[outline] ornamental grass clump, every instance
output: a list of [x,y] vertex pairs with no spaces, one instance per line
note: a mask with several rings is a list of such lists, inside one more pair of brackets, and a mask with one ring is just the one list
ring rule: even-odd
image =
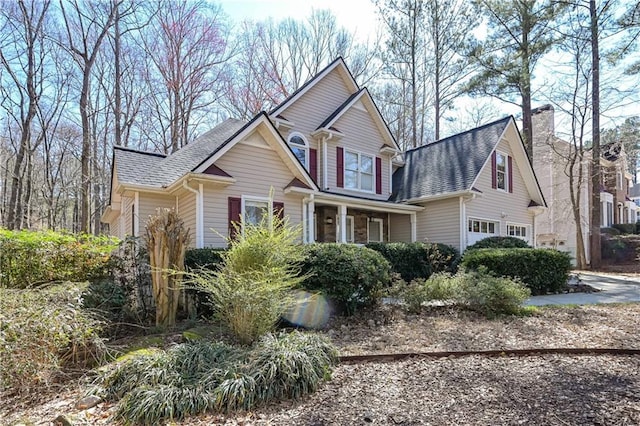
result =
[[275,335],[267,334],[252,346],[233,347],[224,343],[198,342],[180,344],[168,350],[132,358],[100,377],[99,393],[110,401],[118,401],[116,419],[126,424],[140,424],[151,425],[170,420],[180,420],[188,416],[211,412],[227,412],[252,409],[259,405],[278,399],[300,397],[317,389],[321,382],[330,378],[331,369],[337,360],[337,352],[328,339],[322,336],[295,332]]
[[288,219],[282,219],[275,215],[265,214],[261,222],[256,225],[244,223],[237,233],[237,238],[230,241],[230,249],[222,254],[222,263],[217,270],[203,269],[191,273],[189,281],[192,286],[208,293],[210,302],[217,318],[242,344],[250,344],[262,335],[273,330],[277,322],[290,306],[293,300],[290,290],[300,284],[306,277],[300,273],[299,265],[304,255],[297,242],[301,233],[300,227],[290,225]]

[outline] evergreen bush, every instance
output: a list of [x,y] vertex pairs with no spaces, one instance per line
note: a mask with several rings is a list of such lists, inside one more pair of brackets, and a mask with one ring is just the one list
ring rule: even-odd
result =
[[379,301],[382,296],[382,289],[390,284],[391,276],[391,267],[388,261],[378,252],[368,248],[349,244],[323,243],[303,246],[304,260],[302,264],[302,270],[306,277],[301,285],[306,289],[320,292],[337,304],[347,315],[351,315],[358,309],[373,305]]
[[531,291],[535,295],[560,292],[566,285],[571,265],[571,259],[568,253],[550,249],[514,248],[510,249],[486,249],[466,250],[462,260],[462,266],[469,270],[477,270],[483,266],[495,275],[520,279]]

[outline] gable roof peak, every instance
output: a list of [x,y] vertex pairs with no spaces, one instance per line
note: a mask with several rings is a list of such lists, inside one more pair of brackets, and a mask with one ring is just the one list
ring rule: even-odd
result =
[[292,103],[305,93],[319,81],[323,79],[327,75],[336,68],[341,67],[348,76],[349,81],[353,86],[353,91],[359,91],[360,89],[358,85],[346,64],[342,56],[339,56],[309,79],[292,93],[283,101],[267,113],[270,116],[277,116]]

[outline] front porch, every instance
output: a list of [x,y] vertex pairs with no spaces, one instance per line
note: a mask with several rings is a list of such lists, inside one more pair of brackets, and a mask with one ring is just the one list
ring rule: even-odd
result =
[[330,242],[364,244],[371,242],[415,242],[417,238],[416,213],[424,208],[417,206],[402,205],[389,202],[354,198],[341,195],[324,193],[320,195],[315,195],[304,198],[302,217],[304,243],[318,242],[319,243]]

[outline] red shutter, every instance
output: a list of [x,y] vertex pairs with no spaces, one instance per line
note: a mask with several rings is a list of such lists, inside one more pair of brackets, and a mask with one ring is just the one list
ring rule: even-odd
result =
[[496,154],[495,150],[492,154],[491,159],[491,163],[492,183],[492,188],[495,189],[497,188],[497,180],[496,167],[497,161]]
[[344,187],[344,155],[343,148],[341,147],[337,147],[337,157],[336,161],[337,169],[337,187],[342,188]]
[[273,212],[274,216],[277,216],[280,220],[284,219],[284,203],[282,202],[273,202]]
[[375,163],[376,167],[375,174],[376,194],[382,194],[382,160],[380,157],[376,157],[376,161]]
[[317,182],[317,150],[315,149],[310,149],[309,152],[309,172],[314,181]]
[[513,193],[513,182],[512,161],[512,157],[508,155],[508,189],[509,193]]
[[228,215],[229,237],[230,239],[234,239],[236,235],[237,230],[233,223],[235,222],[239,224],[241,217],[241,198],[229,197],[228,200]]

